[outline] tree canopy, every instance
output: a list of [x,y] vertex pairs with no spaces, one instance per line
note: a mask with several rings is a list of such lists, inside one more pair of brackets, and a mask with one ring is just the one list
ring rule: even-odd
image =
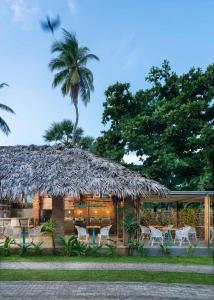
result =
[[214,152],[214,127],[213,120],[214,112],[213,108],[214,88],[214,64],[207,67],[205,71],[199,68],[192,68],[185,74],[179,75],[172,71],[168,61],[164,61],[161,67],[152,67],[146,79],[150,86],[149,88],[137,91],[135,94],[131,93],[129,83],[117,83],[109,87],[105,93],[106,97],[102,122],[109,125],[109,129],[102,132],[102,136],[97,139],[97,153],[111,159],[122,162],[124,154],[134,150],[137,156],[147,155],[147,158],[141,167],[131,166],[137,169],[145,175],[158,181],[170,188],[178,190],[205,189],[212,189],[213,185],[212,179]]
[[[70,120],[64,119],[66,120],[64,120],[60,122],[56,122],[52,123],[49,129],[45,131],[45,133],[43,137],[46,142],[49,142],[62,143],[65,145],[71,145],[72,143],[73,132],[74,126],[73,122]],[[80,148],[85,149],[91,149],[93,148],[94,138],[90,136],[84,136],[84,130],[80,127],[78,127],[76,131],[76,143]]]

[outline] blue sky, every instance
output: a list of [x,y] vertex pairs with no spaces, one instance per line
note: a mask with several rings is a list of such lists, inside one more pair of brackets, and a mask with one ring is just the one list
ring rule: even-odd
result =
[[[0,102],[8,105],[15,110],[16,116],[0,112],[11,128],[12,133],[7,137],[0,133],[0,145],[29,144],[43,144],[42,136],[53,121],[60,121],[65,118],[70,118],[74,121],[74,110],[70,103],[69,97],[63,98],[59,89],[52,89],[51,85],[53,76],[48,69],[48,63],[51,58],[50,48],[53,38],[50,34],[45,33],[41,30],[39,21],[47,15],[60,15],[63,27],[75,31],[81,47],[87,45],[93,53],[99,56],[100,61],[89,64],[94,73],[95,92],[91,95],[91,101],[86,108],[80,103],[80,124],[88,135],[98,136],[103,127],[101,123],[101,118],[103,110],[104,92],[107,87],[117,81],[124,82],[130,82],[132,91],[146,87],[145,78],[151,66],[160,66],[164,59],[168,59],[171,63],[173,69],[179,73],[186,72],[192,66],[204,68],[214,62],[214,0],[55,0],[0,0],[0,82],[7,82],[10,86],[0,91]],[[56,34],[56,39],[62,38],[60,30]]]

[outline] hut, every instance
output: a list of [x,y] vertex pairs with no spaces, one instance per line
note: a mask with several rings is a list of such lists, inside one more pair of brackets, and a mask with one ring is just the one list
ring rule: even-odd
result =
[[[92,210],[92,215],[88,216],[87,222],[96,221],[96,212],[101,212],[100,205],[105,208],[103,211],[102,219],[108,219],[105,213],[111,215],[109,219],[115,224],[117,235],[123,239],[124,235],[123,224],[118,220],[125,217],[123,213],[119,217],[118,208],[123,208],[129,203],[130,207],[134,207],[137,215],[140,199],[155,195],[158,197],[164,197],[168,192],[167,188],[153,180],[143,177],[136,172],[132,172],[126,168],[118,164],[102,158],[76,147],[66,147],[61,145],[49,146],[23,146],[20,145],[16,146],[4,146],[0,147],[0,199],[6,199],[5,205],[10,205],[10,203],[22,203],[22,199],[28,197],[33,197],[33,203],[32,216],[35,222],[40,222],[41,218],[41,211],[45,211],[49,212],[51,216],[57,220],[58,226],[57,234],[64,234],[66,220],[71,224],[69,217],[81,220],[85,211]],[[104,202],[107,206],[102,206]],[[116,214],[114,209],[116,205]],[[90,200],[91,205],[88,204]]]

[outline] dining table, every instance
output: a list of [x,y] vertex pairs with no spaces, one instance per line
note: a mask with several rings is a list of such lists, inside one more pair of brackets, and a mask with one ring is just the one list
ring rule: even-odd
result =
[[95,244],[96,243],[95,238],[95,229],[100,229],[101,227],[102,226],[94,225],[89,225],[85,227],[88,229],[92,229],[92,244]]
[[167,226],[154,225],[153,227],[154,227],[162,231],[166,231],[165,232],[167,231],[167,233],[165,237],[165,240],[168,246],[172,246],[173,244],[173,242],[171,232],[178,230],[180,228],[175,227]]

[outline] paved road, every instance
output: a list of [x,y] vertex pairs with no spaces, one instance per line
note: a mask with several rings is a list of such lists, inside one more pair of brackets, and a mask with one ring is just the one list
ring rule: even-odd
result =
[[55,270],[53,269],[62,270],[134,270],[157,271],[182,272],[206,273],[214,274],[214,266],[196,265],[188,265],[155,263],[108,263],[78,262],[80,263],[72,262],[0,262],[0,269],[21,269],[44,270]]
[[120,282],[40,282],[27,282],[29,281],[21,282],[4,282],[0,282],[0,300],[38,300],[49,299],[53,300],[76,299],[88,299],[117,300],[121,299],[130,300],[138,299],[155,300],[203,300],[213,300],[214,290],[214,286],[198,285],[162,284],[158,283]]

